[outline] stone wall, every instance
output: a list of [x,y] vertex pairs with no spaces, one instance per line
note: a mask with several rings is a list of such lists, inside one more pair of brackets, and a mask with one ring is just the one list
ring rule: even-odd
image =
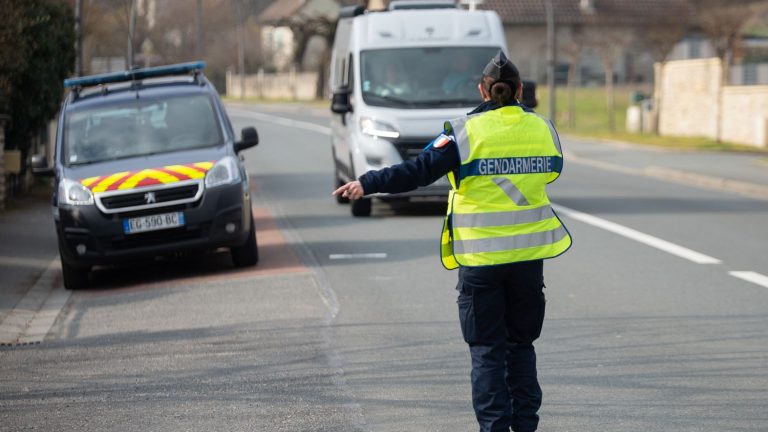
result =
[[721,136],[724,141],[740,143],[762,147],[768,146],[768,86],[729,86],[723,88],[722,107],[722,129]]
[[[317,72],[305,72],[301,73],[293,72],[274,74],[260,72],[260,73],[245,76],[245,98],[253,98],[283,100],[315,100],[316,94]],[[241,98],[241,86],[240,75],[228,71],[226,75],[226,96],[236,98]]]
[[722,78],[722,70],[719,59],[696,59],[692,60],[669,61],[663,67],[657,64],[656,71],[659,116],[658,127],[660,135],[687,136],[703,136],[715,138],[717,134],[718,116],[717,100]]
[[664,65],[656,64],[656,99],[659,116],[658,127],[660,135],[685,136],[702,136],[714,139],[759,147],[768,147],[768,86],[723,86],[721,61],[717,58],[691,60],[671,61]]

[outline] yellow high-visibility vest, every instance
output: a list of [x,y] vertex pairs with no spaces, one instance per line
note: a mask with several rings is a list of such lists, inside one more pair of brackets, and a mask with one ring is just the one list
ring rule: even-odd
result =
[[570,235],[552,208],[546,192],[546,185],[558,177],[562,168],[563,157],[558,136],[550,121],[534,113],[527,112],[518,106],[508,106],[453,120],[445,123],[446,132],[454,136],[460,153],[461,165],[457,176],[452,172],[447,175],[452,186],[441,241],[441,256],[443,264],[447,269],[454,269],[461,265],[472,267],[496,265],[556,257],[569,249],[572,241]]

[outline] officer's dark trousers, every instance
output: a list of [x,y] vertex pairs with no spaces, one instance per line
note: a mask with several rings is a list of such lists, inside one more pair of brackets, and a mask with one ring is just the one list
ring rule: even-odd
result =
[[541,404],[542,394],[537,378],[535,350],[532,343],[541,333],[545,307],[543,275],[543,261],[528,262],[488,267],[461,267],[459,271],[458,296],[457,300],[462,331],[465,341],[469,344],[472,362],[471,377],[473,404],[481,432],[509,431],[510,427],[517,432],[527,432],[536,430],[539,420],[537,412]]

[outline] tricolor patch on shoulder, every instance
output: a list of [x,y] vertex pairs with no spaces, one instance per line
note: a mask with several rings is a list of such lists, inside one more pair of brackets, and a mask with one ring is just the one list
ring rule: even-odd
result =
[[447,144],[452,141],[452,139],[444,134],[441,134],[439,137],[434,140],[432,144],[434,148],[441,148]]

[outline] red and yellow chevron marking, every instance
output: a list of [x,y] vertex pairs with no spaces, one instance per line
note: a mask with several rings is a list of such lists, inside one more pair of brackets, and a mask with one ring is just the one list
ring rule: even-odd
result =
[[186,180],[203,178],[208,170],[213,166],[213,162],[199,162],[195,163],[182,165],[173,165],[157,168],[147,169],[136,171],[129,171],[121,172],[109,175],[92,177],[80,180],[81,184],[87,187],[94,193],[118,190],[125,190],[161,184],[166,184]]

